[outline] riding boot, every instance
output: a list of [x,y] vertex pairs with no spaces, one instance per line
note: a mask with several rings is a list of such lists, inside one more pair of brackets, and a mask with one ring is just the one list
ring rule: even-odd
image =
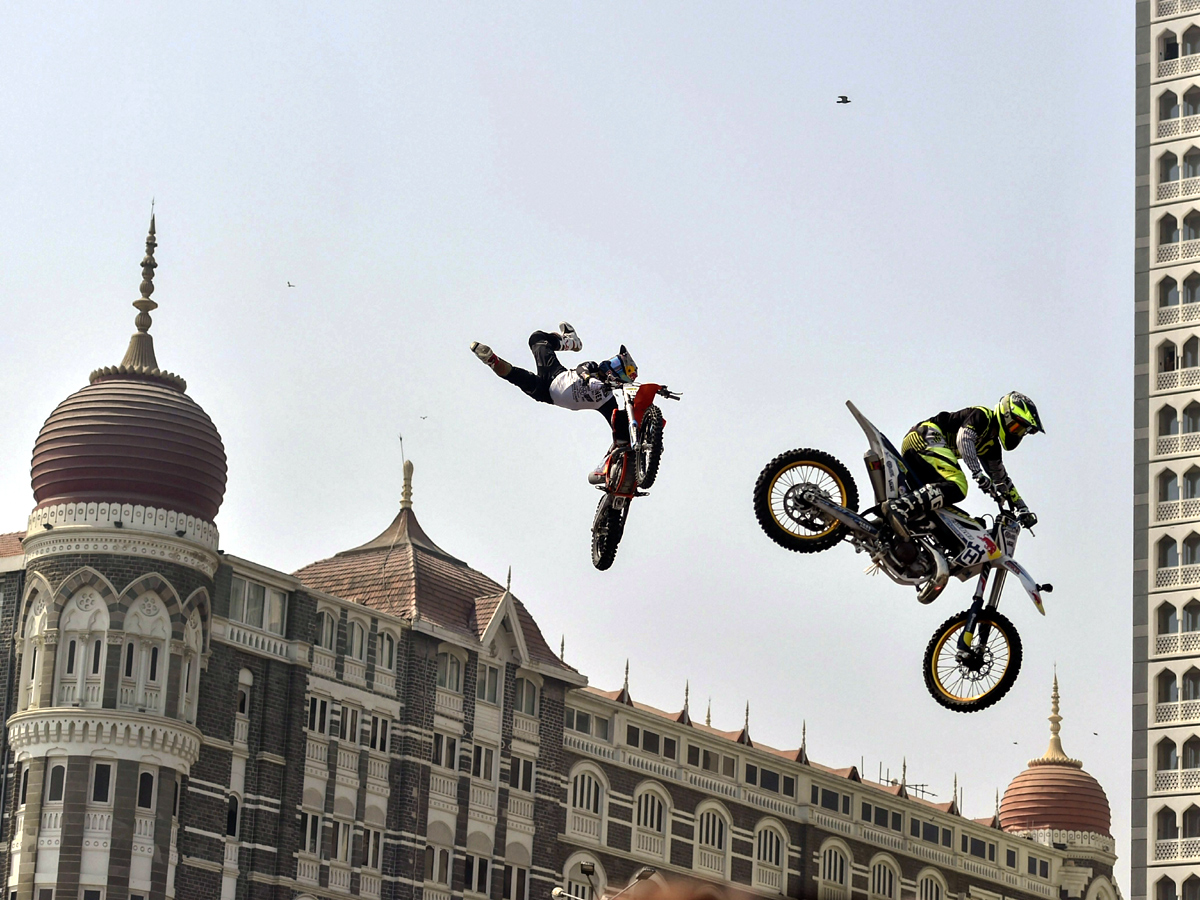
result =
[[898,498],[889,505],[889,511],[898,520],[904,531],[909,532],[913,526],[928,518],[932,512],[944,506],[945,496],[941,485],[931,483]]
[[490,347],[479,342],[472,342],[471,347],[472,352],[486,365],[490,367],[500,377],[506,377],[512,370],[511,364],[497,356]]
[[608,467],[614,453],[619,448],[626,448],[630,445],[628,441],[614,441],[604,459],[588,476],[589,483],[596,485],[601,485],[606,483],[608,475]]

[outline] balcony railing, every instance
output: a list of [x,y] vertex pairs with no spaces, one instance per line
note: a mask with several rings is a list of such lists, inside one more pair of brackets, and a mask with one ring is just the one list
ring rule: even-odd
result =
[[1200,632],[1182,632],[1184,633],[1165,634],[1157,636],[1155,644],[1155,654],[1171,654],[1200,652]]
[[1171,16],[1200,10],[1200,0],[1157,0],[1155,8],[1155,16],[1160,17]]
[[572,809],[569,821],[571,834],[578,836],[598,840],[600,836],[600,817],[594,814]]
[[360,877],[359,894],[363,896],[376,898],[380,896],[381,881],[380,876],[366,872],[361,872]]
[[1156,521],[1162,522],[1180,519],[1195,518],[1200,516],[1200,498],[1188,498],[1180,500],[1162,501],[1156,505]]
[[236,869],[238,866],[240,847],[239,841],[234,840],[228,840],[225,845],[224,858],[224,866],[228,869],[232,868]]
[[701,846],[697,852],[697,870],[723,877],[725,872],[725,852],[715,850]]
[[510,793],[508,805],[508,812],[509,818],[517,818],[525,820],[532,821],[534,810],[534,803],[532,798],[525,797]]
[[449,890],[446,886],[433,884],[426,882],[423,887],[422,892],[423,900],[450,900],[451,896]]
[[818,900],[847,900],[848,893],[845,887],[833,884],[823,883],[818,886],[818,891],[817,896]]
[[235,718],[234,737],[234,742],[240,744],[244,745],[248,743],[249,720],[244,718]]
[[1180,305],[1162,306],[1157,308],[1156,324],[1160,326],[1189,323],[1200,320],[1200,303],[1193,302]]
[[1154,792],[1167,792],[1184,791],[1191,792],[1200,791],[1200,769],[1175,770],[1161,771],[1155,773]]
[[658,858],[662,858],[664,854],[665,840],[662,833],[639,828],[636,832],[636,839],[635,848],[638,852]]
[[41,832],[51,832],[61,830],[62,818],[62,809],[52,809],[43,811],[41,819]]
[[389,759],[372,756],[368,758],[367,773],[369,779],[386,782],[388,780],[389,768]]
[[[1156,262],[1161,263],[1194,259],[1200,256],[1200,239],[1192,239],[1190,240],[1162,243],[1157,247]],[[1200,115],[1192,117],[1188,120],[1196,120],[1197,126],[1194,131],[1200,132]]]
[[112,817],[111,813],[98,812],[86,812],[84,819],[84,832],[105,834],[111,833],[112,821]]
[[520,713],[514,713],[513,718],[513,737],[536,743],[539,738],[539,727],[537,719]]
[[329,887],[334,890],[348,892],[350,888],[350,882],[351,870],[343,863],[334,863],[330,865],[329,874]]
[[1182,434],[1158,436],[1156,443],[1156,455],[1163,456],[1183,453],[1188,454],[1194,454],[1200,452],[1200,432],[1187,432]]
[[395,677],[393,673],[384,669],[376,668],[374,675],[374,684],[375,690],[394,695],[396,686]]
[[756,863],[754,869],[754,882],[756,886],[776,891],[782,893],[783,885],[783,875],[782,870]]
[[1190,700],[1186,701],[1157,703],[1155,707],[1155,724],[1162,724],[1176,722],[1185,722],[1200,719],[1200,700]]
[[365,676],[366,670],[365,664],[360,661],[347,657],[344,661],[344,679],[348,682],[364,685],[366,684],[366,680]]
[[493,812],[496,808],[497,791],[493,786],[472,781],[470,789],[470,807]]
[[1163,391],[1200,386],[1200,366],[1192,366],[1170,371],[1159,372],[1156,381],[1156,390]]
[[1155,573],[1155,588],[1179,587],[1200,584],[1200,564],[1190,564],[1182,566],[1158,568]]
[[436,795],[453,800],[457,801],[457,779],[453,777],[439,774],[433,771],[430,776],[430,790],[431,794]]
[[1200,115],[1189,116],[1166,119],[1159,121],[1157,128],[1157,138],[1179,137],[1189,135],[1200,131]]
[[1157,78],[1167,78],[1189,74],[1200,71],[1200,54],[1190,54],[1175,59],[1159,61],[1157,65]]
[[[1200,193],[1200,177],[1191,177],[1178,180],[1161,182],[1157,186],[1156,199],[1160,201],[1183,199]],[[1187,58],[1197,61],[1196,69],[1200,69],[1200,53]]]
[[297,880],[306,884],[315,885],[319,883],[320,863],[318,859],[305,856],[300,856],[297,861]]
[[359,754],[356,745],[352,745],[348,748],[339,746],[337,753],[337,768],[343,770],[357,773],[359,760]]
[[436,688],[435,712],[457,718],[462,718],[463,710],[463,699],[461,694],[442,688]]
[[1156,840],[1154,847],[1154,861],[1180,861],[1200,859],[1200,838],[1182,838],[1178,839]]
[[312,669],[313,673],[330,678],[334,678],[336,673],[335,664],[336,660],[334,654],[322,649],[314,647]]

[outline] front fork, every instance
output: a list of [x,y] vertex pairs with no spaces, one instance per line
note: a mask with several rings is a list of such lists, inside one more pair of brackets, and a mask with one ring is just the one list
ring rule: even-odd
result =
[[[973,653],[975,647],[986,647],[990,632],[990,623],[985,621],[980,628],[979,623],[979,616],[984,607],[984,596],[991,569],[985,566],[980,573],[966,621],[958,642],[958,652],[956,656],[962,661],[964,657]],[[993,589],[993,599],[997,599],[998,592]],[[978,626],[979,632],[975,633]]]

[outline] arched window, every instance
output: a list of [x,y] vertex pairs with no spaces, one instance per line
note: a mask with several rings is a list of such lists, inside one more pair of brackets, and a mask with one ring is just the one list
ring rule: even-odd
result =
[[1158,411],[1158,432],[1159,436],[1164,436],[1175,435],[1179,433],[1179,424],[1176,410],[1172,406],[1168,405]]
[[530,716],[536,716],[538,687],[535,683],[521,676],[515,680],[514,703],[514,711],[523,713]]
[[1191,632],[1200,631],[1200,601],[1192,599],[1184,606],[1182,631],[1186,632]]
[[895,900],[897,879],[895,870],[885,862],[879,861],[874,864],[871,869],[870,890],[871,897],[881,900]]
[[825,882],[843,887],[846,885],[847,866],[846,857],[839,847],[829,846],[821,853],[821,861],[820,878]]
[[50,768],[50,773],[47,786],[46,801],[48,803],[54,804],[63,802],[65,779],[65,765],[61,764],[52,764]]
[[238,833],[239,819],[239,805],[237,797],[232,795],[228,798],[226,832],[227,836],[237,837]]
[[1184,900],[1200,900],[1200,878],[1193,874],[1184,882],[1182,895]]
[[660,797],[652,791],[643,791],[637,799],[636,822],[638,828],[659,833],[663,832],[664,818],[664,805]]
[[395,666],[395,640],[392,635],[386,632],[381,632],[379,636],[379,651],[376,665],[390,672],[394,670]]
[[1169,808],[1163,808],[1156,814],[1156,836],[1158,840],[1167,840],[1176,839],[1178,835],[1177,817],[1175,811]]
[[461,663],[458,657],[453,654],[445,653],[439,653],[437,657],[437,686],[456,693],[461,693]]
[[1165,737],[1156,747],[1156,759],[1158,771],[1175,771],[1178,767],[1178,761],[1177,746],[1174,740]]
[[1193,532],[1186,537],[1183,543],[1183,554],[1182,561],[1183,565],[1194,565],[1200,562],[1200,535]]
[[1158,232],[1160,245],[1178,243],[1180,239],[1180,232],[1177,220],[1173,215],[1168,214],[1160,218]]
[[572,796],[571,805],[573,809],[599,816],[601,809],[602,784],[590,772],[584,771],[575,775],[572,780]]
[[1155,900],[1177,900],[1176,886],[1174,881],[1168,877],[1164,877],[1157,882],[1155,888]]
[[29,776],[29,766],[26,762],[21,768],[18,802],[18,806],[22,807],[26,805],[27,801],[27,797]]
[[[1200,274],[1193,272],[1184,280],[1182,301],[1185,305],[1197,302],[1200,298]],[[1200,153],[1198,153],[1196,159],[1200,163]]]
[[1158,631],[1159,635],[1173,634],[1178,631],[1178,620],[1176,610],[1173,604],[1165,603],[1159,607],[1157,616],[1158,622]]
[[1174,539],[1168,536],[1164,536],[1158,543],[1158,568],[1173,568],[1179,566],[1179,558],[1177,545]]
[[1200,669],[1192,667],[1184,675],[1182,681],[1182,700],[1195,700],[1200,699]]
[[450,882],[451,867],[450,865],[451,859],[450,851],[446,848],[427,845],[425,849],[425,881],[448,886]]
[[1195,769],[1200,768],[1200,738],[1192,736],[1184,743],[1183,752],[1183,768],[1188,769]]
[[107,646],[106,637],[109,626],[109,615],[107,606],[97,590],[89,587],[79,590],[65,605],[59,621],[60,646],[65,648],[65,654],[60,650],[61,663],[59,677],[58,706],[101,707],[104,661]]
[[1172,91],[1167,91],[1159,97],[1158,103],[1159,119],[1164,120],[1178,118],[1180,114],[1180,110],[1177,97]]
[[1200,497],[1200,467],[1192,466],[1184,475],[1182,480],[1181,491],[1183,497],[1187,499],[1192,499]]
[[1158,286],[1159,307],[1168,307],[1177,306],[1180,302],[1178,286],[1176,280],[1170,277],[1162,279]]
[[1165,670],[1158,675],[1157,680],[1157,695],[1159,703],[1177,702],[1179,698],[1178,691],[1178,684],[1175,674],[1169,670]]
[[139,778],[137,800],[137,807],[145,809],[154,809],[154,796],[155,778],[153,773],[144,771],[140,773]]
[[1174,501],[1179,499],[1179,483],[1176,474],[1170,470],[1165,470],[1158,476],[1158,496],[1159,502],[1167,502]]
[[926,875],[919,880],[919,887],[918,894],[919,900],[942,900],[943,890],[939,881],[931,875]]
[[348,649],[350,654],[354,659],[361,660],[365,660],[366,636],[366,632],[362,624],[357,622],[352,622],[350,629],[350,644]]
[[1174,153],[1167,152],[1159,159],[1159,182],[1164,183],[1173,182],[1179,180],[1180,174],[1180,169],[1178,159]]
[[1183,55],[1193,55],[1200,51],[1200,29],[1193,25],[1186,30],[1183,34]]
[[126,634],[118,703],[121,709],[134,709],[154,713],[160,712],[165,694],[162,660],[165,656],[167,645],[171,632],[170,618],[163,602],[157,594],[150,592],[138,597],[129,607],[126,613],[124,628]]
[[25,627],[24,640],[24,649],[20,682],[20,709],[37,708],[41,703],[42,670],[44,663],[43,642],[49,614],[45,598],[35,589],[30,595],[28,616]]
[[714,810],[708,810],[701,814],[698,821],[698,839],[701,846],[724,852],[725,847],[727,827],[724,818]]
[[238,693],[238,701],[237,714],[244,717],[248,715],[248,694],[245,688],[239,688]]
[[1170,61],[1178,58],[1179,54],[1179,46],[1175,34],[1170,31],[1166,31],[1158,38],[1159,58],[1160,62]]
[[[1200,212],[1194,211],[1190,211],[1183,220],[1182,239],[1186,241],[1194,240],[1200,237]],[[1195,94],[1198,101],[1200,101],[1200,91]]]
[[1193,401],[1183,410],[1183,433],[1191,433],[1200,431],[1200,403]]
[[335,636],[335,620],[327,611],[320,611],[317,616],[315,642],[318,647],[336,653]]
[[1181,112],[1185,116],[1191,116],[1200,113],[1200,88],[1193,87],[1184,92]]
[[[1158,349],[1159,373],[1167,373],[1175,371],[1178,367],[1179,361],[1175,345],[1169,341],[1163,343]],[[1159,385],[1164,388],[1173,386],[1173,383]]]
[[764,865],[776,868],[782,868],[783,841],[778,832],[770,827],[765,827],[759,830],[756,839],[756,861]]
[[1186,152],[1183,158],[1183,168],[1182,173],[1184,178],[1191,178],[1200,176],[1200,149],[1193,147]]
[[1200,362],[1200,341],[1194,335],[1184,342],[1182,356],[1182,368],[1195,368]]
[[1184,812],[1183,819],[1183,838],[1189,838],[1200,837],[1200,808],[1193,804]]

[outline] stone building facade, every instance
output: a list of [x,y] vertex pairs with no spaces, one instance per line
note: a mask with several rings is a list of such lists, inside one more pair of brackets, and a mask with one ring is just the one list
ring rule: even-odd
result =
[[[100,369],[50,415],[35,444],[32,471],[35,505],[24,532],[0,535],[0,691],[6,722],[0,792],[5,887],[11,900],[316,900],[548,900],[556,887],[582,900],[646,890],[634,875],[732,886],[748,894],[845,900],[1118,899],[1104,792],[1054,742],[1045,757],[1016,779],[995,817],[979,822],[911,795],[905,784],[871,784],[855,769],[831,769],[809,761],[805,747],[783,752],[692,721],[687,708],[671,715],[634,702],[628,690],[602,693],[550,649],[525,605],[510,590],[443,550],[424,532],[413,511],[409,463],[399,515],[377,537],[289,574],[223,552],[215,522],[225,491],[226,458],[218,431],[178,377],[159,369],[150,335],[155,237],[151,223],[134,336],[121,364]],[[1084,817],[1066,798],[1082,791],[1096,801]]]

